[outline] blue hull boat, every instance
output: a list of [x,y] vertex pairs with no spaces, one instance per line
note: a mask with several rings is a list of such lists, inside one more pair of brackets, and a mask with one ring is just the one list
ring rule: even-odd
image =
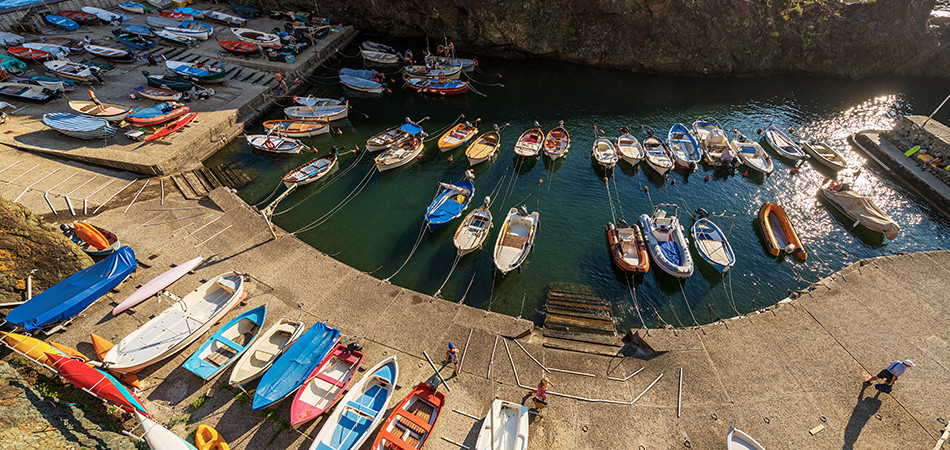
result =
[[123,281],[129,275],[137,269],[134,253],[130,247],[124,246],[105,259],[72,275],[59,283],[51,287],[14,309],[5,317],[5,321],[28,332],[42,329],[56,323],[68,320],[80,313],[103,295]]
[[697,166],[702,158],[702,152],[698,143],[690,131],[688,127],[681,123],[677,123],[671,127],[668,136],[668,145],[673,157],[674,162],[677,167],[694,169]]
[[346,395],[342,398],[315,438],[309,450],[339,450],[360,448],[382,422],[396,386],[399,374],[397,358],[393,355],[385,359],[369,370],[366,375],[350,388]]
[[307,375],[311,373],[334,347],[340,335],[340,331],[317,322],[287,350],[274,363],[263,376],[255,392],[252,407],[254,411],[273,404],[294,392],[306,379]]
[[51,14],[45,15],[45,20],[49,23],[58,27],[64,29],[68,31],[74,31],[79,28],[79,24],[75,21],[71,19],[62,16]]
[[266,306],[260,306],[244,313],[224,325],[184,363],[183,367],[198,376],[206,380],[211,379],[222,371],[239,358],[242,353],[250,346],[259,333],[266,317]]
[[474,185],[471,179],[467,177],[453,184],[439,183],[443,190],[429,206],[426,211],[425,218],[428,228],[430,232],[459,217],[467,208],[474,193]]
[[133,24],[124,24],[119,28],[126,32],[142,36],[152,36],[152,29],[146,26]]
[[121,43],[137,50],[146,50],[156,46],[155,42],[147,39],[142,36],[131,33],[116,33],[116,40]]

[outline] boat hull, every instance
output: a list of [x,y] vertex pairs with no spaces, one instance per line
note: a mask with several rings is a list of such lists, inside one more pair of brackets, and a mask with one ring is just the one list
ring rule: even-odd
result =
[[767,251],[773,256],[778,256],[784,252],[789,245],[793,246],[792,252],[799,260],[804,261],[807,259],[807,253],[783,207],[777,203],[765,202],[761,208],[758,217],[761,230],[765,239]]
[[650,267],[648,254],[642,233],[637,226],[622,228],[618,228],[612,223],[608,223],[606,229],[608,248],[610,252],[611,258],[616,267],[622,271],[631,274],[643,274],[648,272]]

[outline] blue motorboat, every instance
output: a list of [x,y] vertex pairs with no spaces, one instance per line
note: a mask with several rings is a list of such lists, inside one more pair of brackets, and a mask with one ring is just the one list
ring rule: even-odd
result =
[[71,19],[58,15],[50,14],[45,15],[45,20],[49,23],[60,28],[64,29],[68,31],[74,31],[78,29],[80,25],[75,21]]
[[425,219],[430,232],[459,217],[467,208],[474,193],[474,185],[471,179],[467,176],[453,184],[439,183],[443,190],[439,194],[428,207],[425,213]]
[[239,358],[242,353],[250,346],[259,333],[266,317],[266,305],[262,305],[238,316],[223,326],[215,333],[183,364],[183,368],[206,380],[211,379],[222,371]]
[[340,335],[340,331],[329,327],[323,323],[317,322],[287,350],[281,355],[262,377],[254,394],[252,409],[257,410],[272,404],[291,394],[305,381],[307,376],[318,366],[334,347]]
[[[674,204],[660,204],[653,208],[652,214],[643,214],[639,217],[647,245],[647,249],[657,267],[675,277],[686,278],[692,275],[694,266],[688,246],[688,240],[676,214],[678,206]],[[672,209],[673,215],[668,217],[666,209]]]
[[42,329],[57,323],[69,320],[83,311],[99,298],[119,284],[135,271],[137,266],[134,253],[130,247],[123,246],[108,257],[93,265],[74,274],[13,309],[4,319],[8,323],[28,332]]
[[676,123],[671,128],[668,135],[668,146],[672,155],[675,165],[680,168],[695,169],[702,158],[702,151],[698,143],[688,127],[681,123]]

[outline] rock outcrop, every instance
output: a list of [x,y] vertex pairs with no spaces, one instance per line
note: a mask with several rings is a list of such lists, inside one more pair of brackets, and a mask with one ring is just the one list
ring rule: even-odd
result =
[[29,210],[21,205],[0,198],[0,303],[19,301],[25,300],[25,281],[33,269],[33,290],[34,294],[46,289],[78,271],[92,264],[92,259],[54,227],[44,222]]

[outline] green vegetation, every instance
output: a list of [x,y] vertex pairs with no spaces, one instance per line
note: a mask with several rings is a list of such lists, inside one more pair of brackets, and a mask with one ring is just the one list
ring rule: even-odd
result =
[[192,409],[195,410],[199,409],[205,401],[206,399],[207,398],[203,395],[195,399],[191,405]]
[[183,416],[178,416],[171,418],[165,427],[170,429],[174,427],[177,423],[183,422],[187,423],[190,419],[190,415],[181,415]]

